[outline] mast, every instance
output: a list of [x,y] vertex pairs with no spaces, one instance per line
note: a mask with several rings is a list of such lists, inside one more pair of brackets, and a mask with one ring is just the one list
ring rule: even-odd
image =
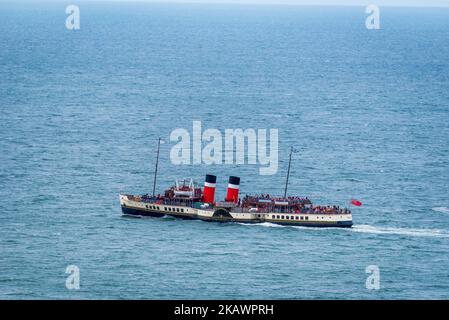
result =
[[158,167],[159,155],[161,139],[159,136],[158,141],[157,156],[155,168],[154,177],[153,188],[153,193],[152,191],[153,198],[155,195],[155,191],[156,183],[157,173]]
[[284,194],[284,199],[286,199],[287,191],[288,184],[290,171],[291,161],[293,149],[293,147],[291,147],[290,150],[289,160],[288,169],[286,180]]

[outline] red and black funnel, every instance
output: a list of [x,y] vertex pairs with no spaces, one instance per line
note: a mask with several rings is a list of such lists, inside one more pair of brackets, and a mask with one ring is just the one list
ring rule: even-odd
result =
[[205,180],[203,194],[203,202],[208,203],[214,203],[215,199],[216,179],[218,178],[214,175],[211,175],[207,174]]
[[230,175],[229,180],[226,198],[227,203],[228,202],[232,202],[236,203],[238,202],[239,188],[240,179],[239,177],[231,176]]

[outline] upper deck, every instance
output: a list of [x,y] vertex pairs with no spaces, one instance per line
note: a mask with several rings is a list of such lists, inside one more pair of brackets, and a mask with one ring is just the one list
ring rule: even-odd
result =
[[232,210],[236,212],[247,212],[270,213],[275,213],[320,214],[330,215],[333,214],[351,214],[350,210],[346,208],[342,208],[337,205],[315,205],[306,197],[291,196],[286,198],[280,197],[272,197],[269,195],[256,195],[254,196],[246,195],[243,199],[238,201],[237,206]]

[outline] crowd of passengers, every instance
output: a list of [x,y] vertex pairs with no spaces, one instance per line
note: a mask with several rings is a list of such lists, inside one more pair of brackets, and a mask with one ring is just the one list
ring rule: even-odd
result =
[[341,208],[338,206],[312,206],[308,207],[288,206],[281,206],[267,205],[269,206],[264,206],[242,207],[244,211],[248,211],[252,208],[257,207],[257,212],[262,213],[280,213],[301,214],[350,214],[351,212],[350,210],[345,208]]
[[[306,196],[305,198],[293,196],[287,197],[287,199],[281,197],[272,197],[268,194],[263,194],[252,196],[247,195],[242,199],[238,200],[237,206],[247,210],[251,208],[258,207],[258,212],[265,213],[271,212],[282,213],[315,214],[349,214],[352,212],[349,209],[334,205],[335,206],[313,206],[311,201]],[[144,195],[140,198],[134,196],[132,200],[161,204],[176,205],[183,205],[192,206],[196,200],[190,199],[180,200],[173,197],[175,195],[170,192],[172,190],[167,190],[164,197],[159,194],[155,196],[148,195]],[[287,206],[275,206],[273,201],[285,202],[288,201],[289,205]],[[260,199],[273,200],[269,203],[263,203],[259,202]]]
[[[311,214],[349,214],[350,210],[335,205],[333,206],[313,206],[311,201],[306,196],[305,198],[292,196],[286,198],[276,197],[271,197],[267,194],[261,194],[263,195],[246,196],[241,200],[239,199],[238,205],[246,209],[257,207],[259,212],[275,212],[288,213]],[[279,206],[274,205],[274,201],[285,202],[288,201],[288,206]],[[261,203],[259,199],[273,200],[269,203]]]
[[335,206],[312,206],[308,208],[300,208],[300,212],[298,213],[315,214],[349,214],[351,213],[349,209],[345,208],[341,208],[338,206],[333,205]]
[[[286,198],[282,197],[273,197],[268,194],[260,194],[262,195],[258,195],[252,196],[247,195],[242,199],[241,203],[243,206],[248,205],[254,204],[259,202],[259,200],[268,200],[280,202],[284,202],[288,201],[288,203],[292,205],[295,204],[307,204],[311,205],[312,203],[307,197],[303,198],[304,197],[290,196]],[[240,203],[240,198],[239,201]]]

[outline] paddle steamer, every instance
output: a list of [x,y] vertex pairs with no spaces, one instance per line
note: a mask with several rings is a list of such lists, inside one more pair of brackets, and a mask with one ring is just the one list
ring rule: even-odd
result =
[[242,198],[239,197],[240,177],[230,176],[225,201],[216,201],[215,194],[217,176],[208,174],[206,175],[203,189],[191,179],[177,180],[174,185],[161,194],[155,195],[157,168],[157,159],[152,195],[148,194],[142,195],[120,194],[120,202],[122,211],[124,215],[157,217],[170,216],[185,219],[198,219],[206,221],[223,222],[261,223],[268,222],[277,224],[316,227],[352,227],[352,215],[351,210],[334,205],[330,206],[315,206],[308,197],[287,196],[288,179],[290,171],[291,157],[291,152],[284,196],[278,197],[267,194],[257,195],[247,195]]

